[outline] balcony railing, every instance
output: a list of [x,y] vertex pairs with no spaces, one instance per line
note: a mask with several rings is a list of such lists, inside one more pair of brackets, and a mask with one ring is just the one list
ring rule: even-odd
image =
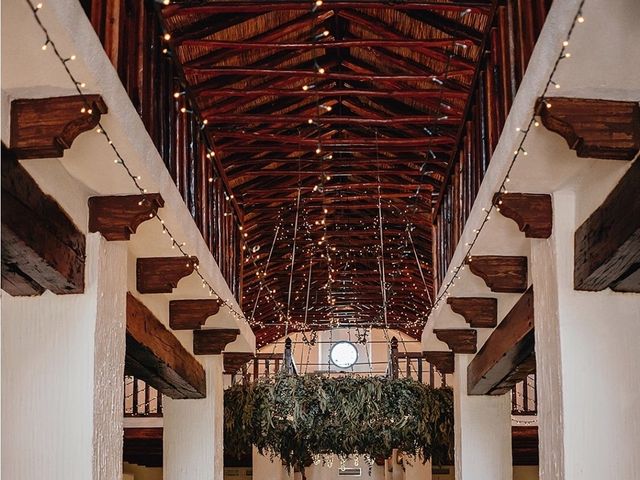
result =
[[125,417],[139,417],[143,416],[150,417],[157,417],[162,416],[162,395],[154,388],[145,382],[132,376],[125,375],[124,380],[124,398],[123,411]]
[[185,98],[181,95],[175,98],[174,93],[183,91],[182,83],[163,42],[163,34],[157,10],[159,4],[153,0],[80,0],[130,98],[183,198],[203,237],[236,299],[241,299],[242,240],[237,213],[229,201],[231,193],[226,190],[221,173],[214,162],[206,156],[208,152],[200,134],[200,128],[193,116],[182,114],[179,110],[185,106]]
[[480,68],[472,88],[472,95],[465,114],[465,121],[458,135],[458,148],[451,157],[449,168],[433,214],[433,251],[436,292],[445,276],[493,153],[496,147],[514,98],[523,77],[534,47],[551,5],[551,0],[505,0],[497,9],[485,48],[486,55],[480,60]]

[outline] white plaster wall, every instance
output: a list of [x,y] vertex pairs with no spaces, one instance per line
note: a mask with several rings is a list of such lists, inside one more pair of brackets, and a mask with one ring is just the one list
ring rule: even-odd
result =
[[455,472],[457,480],[512,480],[511,421],[511,403],[509,394],[498,396],[467,396],[467,367],[473,355],[455,355],[454,406],[455,453]]
[[183,400],[173,400],[167,397],[163,398],[164,427],[163,434],[163,469],[165,477],[172,480],[223,480],[223,434],[224,420],[222,355],[213,356],[200,356],[199,359],[205,369],[207,380],[207,395],[205,399]]
[[113,479],[122,476],[122,412],[124,356],[125,269],[106,269],[110,263],[125,265],[123,245],[105,242],[97,234],[87,236],[87,255],[84,294],[54,296],[49,291],[38,297],[12,297],[2,291],[2,474],[6,479],[29,480],[36,478],[65,479]]
[[279,459],[274,459],[274,462],[267,456],[262,455],[258,453],[256,448],[254,446],[252,456],[252,476],[253,480],[289,480],[294,478],[293,471],[288,472]]
[[579,201],[573,192],[562,191],[554,193],[554,235],[548,240],[535,245],[536,262],[534,272],[536,278],[544,279],[552,285],[535,296],[539,392],[539,414],[541,461],[540,470],[542,479],[559,478],[598,479],[602,478],[635,479],[640,475],[640,459],[636,453],[640,444],[640,414],[635,406],[640,400],[640,361],[637,354],[640,341],[640,296],[636,294],[618,293],[608,290],[600,292],[581,292],[573,290],[573,237],[576,226],[576,205]]

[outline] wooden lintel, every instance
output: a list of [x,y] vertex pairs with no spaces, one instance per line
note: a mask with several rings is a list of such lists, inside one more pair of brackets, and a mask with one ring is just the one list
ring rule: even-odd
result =
[[468,394],[481,395],[491,394],[499,395],[507,392],[516,384],[535,371],[534,308],[533,300],[535,295],[531,286],[523,295],[491,334],[478,353],[470,363],[468,367]]
[[87,95],[83,97],[77,95],[73,96],[54,97],[37,99],[19,99],[11,101],[11,136],[10,147],[19,159],[44,158],[53,158],[62,157],[64,150],[69,148],[78,135],[94,128],[98,125],[101,115],[107,113],[107,107],[100,95]]
[[576,231],[574,241],[575,249],[574,288],[578,290],[599,291],[609,287],[616,291],[631,292],[640,292],[640,161],[636,160],[604,201]]
[[207,329],[205,330],[195,330],[193,333],[193,350],[196,355],[217,355],[223,352],[224,348],[230,343],[234,342],[237,337],[240,333],[240,329]]
[[424,351],[423,356],[429,364],[433,364],[440,373],[445,374],[450,374],[454,373],[455,369],[454,357],[454,353],[450,351]]
[[473,256],[465,261],[473,273],[483,279],[488,287],[494,292],[509,293],[523,293],[527,288],[528,279],[527,274],[527,258],[519,256]]
[[223,356],[224,374],[235,374],[247,363],[254,358],[254,354],[249,352],[224,352]]
[[85,245],[85,237],[79,230],[54,199],[43,192],[35,181],[19,163],[11,151],[2,146],[2,239],[1,243],[2,255],[2,289],[14,296],[40,295],[47,289],[56,294],[69,294],[82,293],[84,289]]
[[[577,156],[582,157],[621,160],[633,160],[640,149],[640,109],[637,102],[631,102],[593,99],[554,97],[545,99],[539,99],[536,106],[536,111],[546,128],[557,133],[565,138],[570,148],[576,150]],[[551,109],[546,105],[551,104]]]
[[474,329],[434,329],[433,332],[439,340],[447,344],[453,353],[475,353],[477,350],[477,331]]
[[473,328],[492,328],[496,326],[497,322],[497,299],[485,297],[450,297],[446,299],[452,311],[464,317],[466,322]]
[[164,201],[159,193],[152,194],[90,197],[88,201],[89,211],[89,232],[99,232],[109,241],[129,240],[140,224],[154,216],[160,208],[164,206]]
[[499,210],[502,215],[516,221],[520,231],[525,233],[525,237],[530,238],[549,238],[552,232],[552,203],[551,196],[547,194],[513,193],[496,193],[493,198],[493,202]]
[[200,329],[205,323],[208,317],[212,316],[218,313],[220,308],[220,303],[218,300],[206,299],[198,299],[194,300],[174,300],[169,302],[170,320],[170,327],[174,330],[193,330]]
[[171,293],[181,279],[191,274],[198,263],[198,258],[194,256],[190,257],[181,256],[177,257],[149,257],[137,259],[137,290],[141,293]]
[[155,317],[151,311],[129,292],[127,296],[126,347],[125,372],[143,380],[163,394],[175,399],[194,398],[204,398],[206,394],[206,382],[204,369],[194,356],[189,353],[175,336]]

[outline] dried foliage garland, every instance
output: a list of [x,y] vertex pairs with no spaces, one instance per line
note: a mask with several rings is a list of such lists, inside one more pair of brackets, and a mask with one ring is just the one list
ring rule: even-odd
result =
[[367,455],[372,458],[388,458],[394,448],[411,455],[415,455],[438,464],[445,464],[453,451],[453,400],[450,388],[437,389],[410,379],[390,379],[379,377],[359,377],[355,376],[331,377],[316,375],[287,375],[282,373],[268,379],[262,379],[255,383],[234,385],[225,391],[225,452],[239,457],[250,452],[251,445],[255,445],[260,453],[281,458],[285,465],[302,469],[320,455],[346,456],[356,454]]

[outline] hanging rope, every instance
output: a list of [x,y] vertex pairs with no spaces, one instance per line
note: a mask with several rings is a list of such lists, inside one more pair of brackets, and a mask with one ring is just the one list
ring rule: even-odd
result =
[[287,311],[285,327],[285,337],[288,335],[290,319],[290,309],[293,279],[295,258],[296,254],[297,236],[298,225],[300,205],[301,191],[300,186],[297,190],[296,213],[294,225],[293,243],[292,250],[292,256],[290,268],[290,275],[288,292],[287,305]]

